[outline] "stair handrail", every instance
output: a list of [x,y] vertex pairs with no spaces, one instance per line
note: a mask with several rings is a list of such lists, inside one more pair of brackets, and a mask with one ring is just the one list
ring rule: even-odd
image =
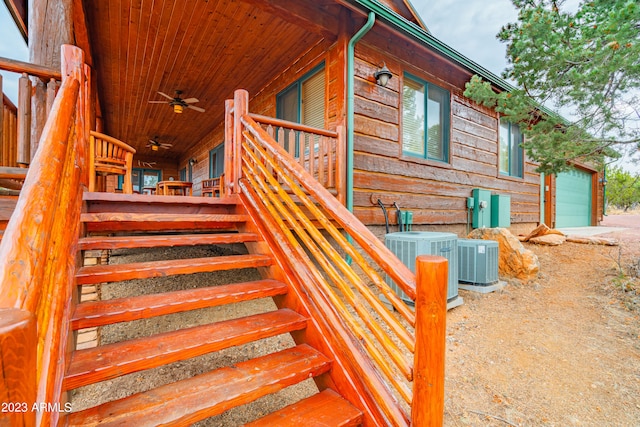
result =
[[[87,184],[86,151],[88,136],[89,89],[88,72],[82,49],[65,44],[62,48],[62,70],[63,82],[54,102],[13,214],[8,223],[0,245],[0,349],[3,354],[12,354],[16,349],[27,358],[3,373],[1,380],[8,396],[23,399],[26,411],[0,415],[9,417],[10,425],[56,425],[66,400],[62,387],[66,367],[69,336],[69,321],[74,307],[76,258],[79,233],[83,186]],[[17,341],[10,342],[6,337],[15,337]]]
[[[306,287],[304,292],[336,331],[336,340],[341,339],[340,348],[352,355],[345,356],[355,374],[378,405],[383,417],[372,415],[379,424],[406,425],[437,425],[442,422],[444,403],[444,328],[446,308],[446,259],[438,257],[434,259],[418,258],[417,277],[403,264],[361,223],[260,126],[247,111],[248,95],[245,91],[237,91],[233,102],[234,136],[232,152],[236,155],[234,173],[238,191],[270,226],[264,228],[289,258],[290,268]],[[377,270],[381,270],[414,300],[418,309],[415,316],[395,294]],[[378,296],[369,289],[370,284],[376,287],[402,316],[400,320],[378,300]],[[375,269],[343,235],[338,227],[351,236],[363,252],[373,260]],[[344,252],[360,270],[360,275],[343,259]],[[352,339],[344,338],[344,333],[353,335]],[[364,283],[362,276],[366,276],[371,283]],[[331,237],[326,239],[320,229]],[[232,104],[227,103],[228,113]],[[422,401],[417,405],[416,396]]]

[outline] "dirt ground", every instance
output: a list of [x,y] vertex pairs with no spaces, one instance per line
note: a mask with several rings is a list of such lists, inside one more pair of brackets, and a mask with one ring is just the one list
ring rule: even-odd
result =
[[629,276],[638,270],[629,266],[640,258],[640,216],[606,217],[602,225],[634,227],[634,229],[602,235],[619,239],[622,245],[614,247],[568,243],[555,247],[524,244],[539,256],[541,271],[538,280],[528,284],[509,283],[503,290],[490,294],[479,294],[460,290],[465,304],[448,312],[447,337],[445,426],[640,426],[640,282],[622,276],[620,266]]
[[[488,295],[459,290],[465,304],[447,313],[445,426],[640,426],[640,288],[637,282],[620,275],[620,267],[629,275],[634,272],[628,266],[640,257],[640,216],[606,217],[603,225],[635,227],[634,229],[607,235],[621,240],[621,246],[613,247],[567,243],[557,247],[524,245],[538,255],[542,271],[536,281],[526,284],[511,282],[502,290]],[[173,370],[170,366],[130,375],[75,391],[72,402],[76,410],[215,368],[219,360],[206,355],[192,361],[178,362]],[[215,310],[201,310],[192,314],[165,316],[158,324],[139,320],[130,329],[119,325],[103,328],[102,337],[104,343],[213,321],[229,314]],[[275,396],[265,398],[248,408],[239,408],[212,419],[201,422],[198,426],[236,426],[314,392],[315,386],[309,379],[305,384]],[[160,289],[183,289],[214,283],[234,282],[256,279],[255,271],[186,276],[178,280],[159,278],[144,282],[144,293]],[[131,262],[171,257],[171,248],[151,254],[147,251],[130,251],[114,254],[112,262]],[[123,296],[142,286],[142,282],[130,281],[103,286],[103,298]],[[243,348],[222,351],[222,363],[233,363],[263,350],[256,344]],[[274,309],[270,303],[244,303],[222,311],[234,310],[234,318],[258,310]],[[192,257],[225,254],[234,248],[193,248]],[[289,337],[276,337],[263,342],[269,352],[292,344]]]

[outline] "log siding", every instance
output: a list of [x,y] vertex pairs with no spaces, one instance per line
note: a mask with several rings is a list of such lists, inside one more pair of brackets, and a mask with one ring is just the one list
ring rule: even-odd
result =
[[[540,178],[533,163],[526,159],[523,178],[504,176],[499,173],[498,135],[499,123],[497,113],[474,103],[462,96],[463,86],[444,82],[442,78],[446,67],[429,58],[426,62],[431,66],[420,70],[409,64],[410,58],[397,53],[399,57],[391,57],[388,52],[381,52],[370,44],[362,43],[356,50],[354,164],[354,212],[366,225],[384,225],[384,215],[378,204],[378,198],[389,207],[395,202],[403,210],[413,211],[414,225],[440,225],[463,224],[467,221],[466,198],[470,196],[473,188],[489,189],[494,194],[510,195],[512,223],[538,223],[540,216]],[[401,89],[405,71],[451,92],[450,121],[449,162],[440,162],[416,158],[402,154],[402,112]],[[378,87],[372,77],[378,65],[384,61],[394,74],[387,88]],[[389,211],[391,223],[395,222],[395,210]],[[420,58],[413,63],[420,64]]]

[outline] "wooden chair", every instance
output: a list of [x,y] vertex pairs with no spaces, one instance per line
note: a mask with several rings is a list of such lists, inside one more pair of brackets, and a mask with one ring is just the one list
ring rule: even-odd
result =
[[98,132],[90,131],[89,174],[89,191],[106,191],[105,184],[105,180],[103,177],[100,189],[96,189],[97,176],[104,177],[108,175],[120,175],[124,176],[123,192],[127,194],[133,194],[132,175],[133,156],[136,150],[120,140]]
[[208,196],[213,197],[222,197],[224,193],[224,173],[220,176],[215,178],[203,180],[202,183],[202,196],[204,197]]

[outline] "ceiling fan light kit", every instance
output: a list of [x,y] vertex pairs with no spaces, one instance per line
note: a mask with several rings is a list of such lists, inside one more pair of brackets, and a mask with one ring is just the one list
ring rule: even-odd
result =
[[199,112],[205,112],[205,109],[191,105],[200,101],[196,98],[189,98],[185,99],[181,98],[182,90],[176,90],[176,96],[172,97],[162,92],[158,91],[157,93],[166,98],[167,98],[167,101],[159,101],[151,100],[147,102],[152,103],[165,103],[172,106],[174,113],[181,114],[185,108],[189,108]]
[[157,136],[152,139],[149,139],[148,143],[146,146],[147,148],[151,148],[152,151],[159,151],[159,148],[169,149],[174,145],[167,143],[162,143],[157,141],[158,137]]

